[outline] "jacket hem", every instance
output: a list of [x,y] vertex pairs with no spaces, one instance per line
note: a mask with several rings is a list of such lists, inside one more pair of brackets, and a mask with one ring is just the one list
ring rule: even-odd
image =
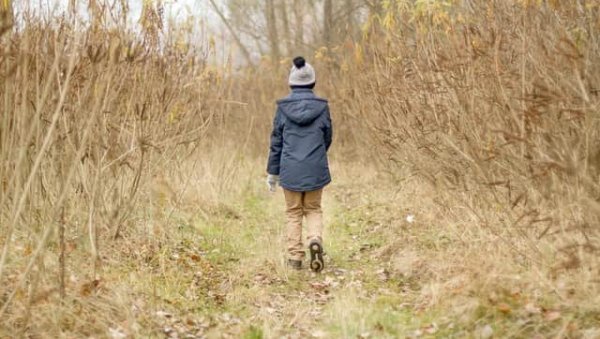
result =
[[330,184],[332,180],[331,179],[329,180],[323,184],[314,186],[298,188],[299,187],[294,187],[286,185],[280,183],[280,186],[285,189],[291,191],[298,192],[302,192],[313,191],[321,189]]

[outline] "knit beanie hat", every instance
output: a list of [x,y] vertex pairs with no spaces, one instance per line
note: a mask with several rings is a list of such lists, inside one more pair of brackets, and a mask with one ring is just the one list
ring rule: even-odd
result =
[[299,57],[294,58],[292,67],[290,71],[288,84],[291,86],[301,86],[310,85],[316,82],[316,77],[315,72],[312,66],[308,63],[307,63],[303,57],[299,56]]

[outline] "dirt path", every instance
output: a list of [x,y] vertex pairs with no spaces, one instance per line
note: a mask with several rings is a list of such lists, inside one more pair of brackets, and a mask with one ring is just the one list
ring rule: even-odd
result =
[[[306,267],[299,272],[286,268],[285,261],[283,199],[280,191],[273,195],[260,195],[250,198],[241,205],[240,213],[224,220],[224,226],[201,224],[197,226],[204,236],[203,247],[208,247],[207,256],[217,272],[214,277],[215,281],[211,286],[210,308],[205,313],[208,324],[204,334],[208,337],[287,338],[328,337],[394,337],[399,335],[397,321],[410,318],[411,309],[406,284],[390,278],[388,270],[376,259],[384,240],[378,230],[382,225],[369,219],[368,200],[359,207],[340,186],[327,191],[324,202],[326,229],[325,234],[326,268],[321,274],[314,274]],[[354,196],[360,196],[360,192],[353,192]]]
[[[326,269],[316,275],[307,269],[296,271],[286,267],[284,201],[282,192],[268,193],[262,180],[240,180],[239,189],[230,195],[169,209],[161,218],[139,218],[154,222],[125,230],[123,239],[105,243],[103,273],[100,279],[90,281],[72,276],[69,292],[84,311],[58,318],[82,336],[118,338],[394,338],[418,337],[433,338],[550,337],[597,338],[598,308],[581,309],[579,305],[560,307],[555,291],[543,291],[535,281],[538,273],[497,260],[493,254],[500,248],[494,238],[468,219],[449,218],[444,209],[436,206],[436,192],[424,191],[422,183],[407,176],[395,184],[366,169],[346,167],[324,194]],[[158,217],[165,208],[147,212]]]
[[[405,181],[400,185],[373,188],[368,178],[361,178],[362,184],[349,179],[357,176],[346,175],[328,188],[324,196],[326,269],[316,275],[309,270],[295,271],[286,267],[284,202],[282,193],[270,194],[258,183],[251,183],[241,199],[227,200],[227,204],[217,205],[191,216],[187,214],[176,215],[162,244],[134,246],[136,257],[134,261],[119,260],[112,277],[128,278],[126,293],[133,296],[131,322],[139,324],[137,332],[144,337],[193,338],[362,338],[448,337],[459,338],[521,337],[541,331],[556,333],[570,325],[569,318],[548,301],[544,304],[525,292],[528,287],[512,276],[488,275],[489,268],[476,263],[489,263],[481,252],[481,245],[464,243],[464,233],[474,229],[444,221],[443,210],[435,209],[435,195],[425,194],[418,182]],[[124,323],[121,328],[131,328]]]
[[[348,173],[328,187],[324,196],[325,233],[324,238],[326,268],[321,274],[314,274],[306,267],[300,272],[286,267],[284,199],[281,190],[272,195],[258,182],[249,184],[242,198],[190,215],[173,216],[175,226],[170,228],[168,241],[159,251],[155,250],[148,269],[129,274],[138,289],[141,316],[135,315],[137,321],[152,334],[174,338],[381,338],[437,336],[471,333],[472,327],[457,332],[451,321],[422,303],[435,297],[437,283],[433,269],[428,269],[429,256],[450,243],[443,230],[419,219],[423,214],[423,201],[413,201],[408,198],[419,194],[406,183],[399,189],[385,191],[385,187],[374,190],[367,177],[359,183]],[[417,221],[409,224],[406,220],[407,213],[417,213]],[[402,208],[394,204],[402,200]]]

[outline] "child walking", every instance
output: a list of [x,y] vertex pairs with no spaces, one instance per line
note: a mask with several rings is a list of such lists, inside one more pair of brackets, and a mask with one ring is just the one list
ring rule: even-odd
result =
[[288,265],[295,269],[301,269],[305,254],[302,235],[302,221],[306,217],[308,247],[310,255],[310,268],[317,273],[324,268],[322,231],[323,231],[321,200],[323,189],[331,180],[328,164],[327,153],[332,141],[332,125],[327,100],[318,97],[312,92],[316,82],[315,69],[302,57],[295,57],[288,82],[292,92],[286,97],[277,101],[277,109],[273,124],[267,170],[268,174],[267,183],[272,192],[278,184],[283,188],[286,204]]

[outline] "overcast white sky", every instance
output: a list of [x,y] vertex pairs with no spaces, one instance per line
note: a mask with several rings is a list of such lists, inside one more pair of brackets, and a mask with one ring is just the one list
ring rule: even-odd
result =
[[[191,15],[201,19],[208,23],[212,23],[216,22],[216,18],[209,6],[208,1],[204,0],[163,0],[166,18],[170,17],[181,20]],[[44,13],[59,13],[66,10],[68,6],[69,0],[30,0],[28,1],[15,1],[15,6],[17,11],[27,7],[37,12]],[[127,0],[130,7],[130,21],[135,23],[139,19],[141,12],[142,4],[143,0]],[[86,5],[87,1],[78,0],[82,7]],[[222,2],[217,0],[217,3]]]
[[[232,41],[229,33],[213,9],[208,0],[163,0],[165,24],[167,28],[170,22],[180,22],[192,18],[198,33],[194,36],[201,45],[209,41],[216,41],[214,52],[210,57],[211,62],[220,63],[232,56],[235,65],[242,60],[236,46]],[[23,12],[35,12],[42,17],[59,16],[68,9],[70,0],[17,0],[13,2],[16,13]],[[143,0],[125,0],[129,5],[129,11],[128,25],[134,30],[140,29],[138,24],[142,9]],[[81,19],[86,20],[88,13],[87,8],[88,0],[76,0],[79,7],[79,15]],[[260,51],[251,48],[250,52],[253,58],[260,58]],[[215,0],[218,6],[226,11],[225,0]]]
[[[181,22],[191,17],[194,21],[196,28],[200,29],[200,34],[196,35],[201,45],[208,35],[216,38],[216,48],[215,53],[211,56],[211,60],[217,63],[221,63],[228,54],[230,49],[233,45],[227,32],[220,23],[220,20],[213,10],[208,0],[163,0],[166,26],[171,19],[175,22]],[[25,9],[35,12],[43,17],[56,16],[67,10],[69,2],[69,0],[15,0],[14,4],[16,12],[21,12]],[[139,29],[138,23],[142,9],[143,0],[125,0],[129,3],[130,10],[128,22],[133,29]],[[80,17],[85,21],[87,14],[87,0],[77,0],[80,10]],[[225,0],[216,0],[217,5],[222,5]],[[238,55],[235,51],[233,55]]]

